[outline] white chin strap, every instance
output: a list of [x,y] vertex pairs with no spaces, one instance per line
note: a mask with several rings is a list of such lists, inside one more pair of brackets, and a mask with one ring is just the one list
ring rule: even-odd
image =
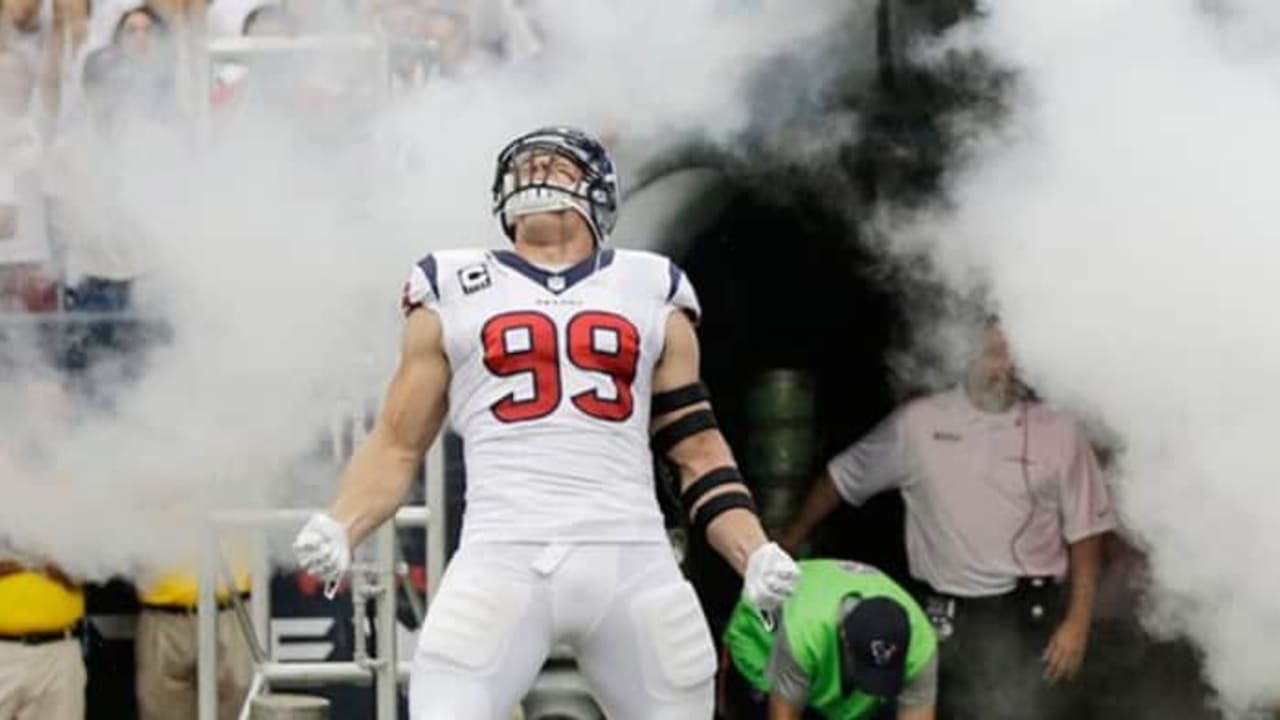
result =
[[504,203],[503,212],[505,222],[509,225],[513,225],[517,217],[531,214],[569,210],[577,211],[594,231],[594,223],[587,207],[586,202],[554,187],[529,187],[514,194]]

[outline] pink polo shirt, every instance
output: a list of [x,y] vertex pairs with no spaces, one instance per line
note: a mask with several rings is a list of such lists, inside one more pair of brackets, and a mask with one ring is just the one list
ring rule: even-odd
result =
[[1068,569],[1068,544],[1115,528],[1114,509],[1095,456],[1081,428],[1072,418],[1041,403],[1025,403],[999,415],[975,409],[961,389],[955,389],[905,404],[855,444],[833,458],[827,468],[841,497],[857,506],[881,490],[900,488],[906,508],[906,545],[911,574],[940,591],[962,597],[983,597],[1012,591],[1019,576],[1065,576]]

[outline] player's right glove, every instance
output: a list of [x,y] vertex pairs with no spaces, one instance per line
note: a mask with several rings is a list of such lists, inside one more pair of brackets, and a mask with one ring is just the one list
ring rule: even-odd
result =
[[292,544],[299,565],[309,573],[323,580],[328,584],[336,584],[351,566],[351,554],[345,529],[337,520],[324,513],[316,513],[311,517],[298,534]]
[[774,542],[768,542],[755,549],[748,558],[744,579],[743,594],[749,602],[765,612],[775,611],[791,593],[799,579],[800,569],[791,557]]

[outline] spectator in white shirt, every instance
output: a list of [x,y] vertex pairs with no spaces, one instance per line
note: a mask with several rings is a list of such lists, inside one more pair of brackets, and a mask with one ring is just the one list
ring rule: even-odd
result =
[[1008,346],[997,320],[991,318],[982,329],[982,351],[969,364],[963,386],[905,404],[855,444],[838,454],[814,483],[801,512],[780,540],[793,551],[841,501],[859,505],[880,491],[899,489],[906,507],[906,543],[909,567],[922,601],[943,640],[939,716],[945,718],[1053,718],[1051,684],[1074,677],[1085,658],[1104,534],[1116,527],[1113,507],[1093,450],[1077,421],[1034,398],[1018,380]]

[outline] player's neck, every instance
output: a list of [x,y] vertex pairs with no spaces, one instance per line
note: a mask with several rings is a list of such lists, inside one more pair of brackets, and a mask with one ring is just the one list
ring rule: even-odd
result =
[[591,256],[595,249],[595,240],[589,231],[585,233],[565,233],[558,236],[518,235],[514,248],[517,253],[526,260],[536,265],[551,268],[569,267]]

